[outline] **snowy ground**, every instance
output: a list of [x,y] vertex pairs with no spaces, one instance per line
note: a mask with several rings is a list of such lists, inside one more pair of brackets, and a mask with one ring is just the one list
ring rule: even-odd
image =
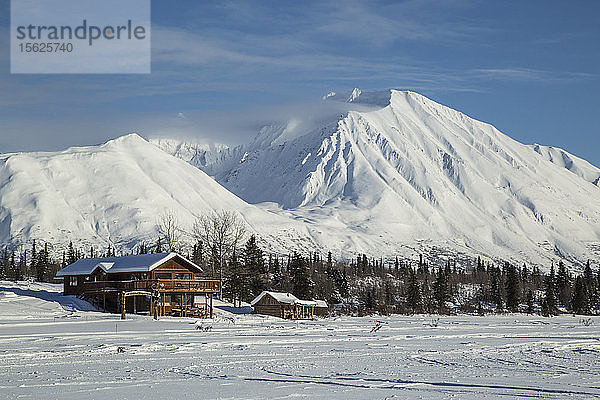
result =
[[561,399],[565,398],[584,399],[600,398],[600,319],[563,316],[549,319],[522,315],[477,317],[473,316],[441,317],[438,322],[429,316],[379,318],[385,322],[379,331],[371,333],[375,317],[345,318],[294,322],[252,315],[232,314],[220,308],[214,320],[201,322],[211,330],[200,330],[192,319],[164,318],[157,321],[139,315],[122,322],[118,316],[87,311],[87,303],[58,295],[58,285],[0,283],[0,399],[149,399],[168,398],[281,399],[286,398],[331,399],[424,398],[430,399],[537,398]]

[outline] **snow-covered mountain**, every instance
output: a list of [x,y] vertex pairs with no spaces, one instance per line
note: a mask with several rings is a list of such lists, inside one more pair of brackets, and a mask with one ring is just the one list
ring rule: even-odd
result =
[[273,251],[332,251],[334,256],[348,258],[362,252],[372,256],[402,256],[416,258],[420,253],[443,262],[442,256],[471,257],[480,256],[548,266],[557,256],[580,264],[589,258],[600,261],[600,169],[558,148],[519,144],[488,124],[476,120],[415,93],[395,90],[369,93],[356,89],[349,93],[329,94],[323,102],[348,101],[351,111],[337,111],[308,124],[295,120],[265,126],[250,143],[234,147],[165,139],[147,141],[135,134],[112,140],[103,145],[68,149],[61,152],[0,154],[0,242],[24,242],[39,238],[62,246],[72,239],[101,247],[109,243],[130,250],[140,241],[155,241],[157,216],[172,209],[187,230],[197,215],[212,209],[236,210]]
[[110,244],[122,250],[131,249],[141,241],[155,243],[157,236],[157,216],[171,210],[177,216],[182,228],[189,232],[195,217],[210,210],[233,210],[243,217],[251,230],[257,233],[276,250],[281,251],[312,242],[302,225],[250,205],[229,192],[202,171],[182,160],[165,153],[136,134],[130,134],[97,146],[71,148],[60,152],[3,154],[0,158],[0,242],[26,243],[32,239],[44,240],[61,247],[72,240],[79,245],[105,246]]
[[600,188],[598,184],[599,169],[561,150],[520,144],[490,125],[473,119],[414,92],[393,90],[384,92],[364,93],[356,89],[350,93],[327,95],[326,101],[338,100],[377,106],[373,111],[350,111],[332,118],[314,130],[298,131],[294,122],[264,127],[252,142],[230,156],[234,159],[211,167],[209,172],[225,187],[249,203],[271,202],[266,207],[283,215],[308,222],[317,241],[326,243],[339,253],[361,251],[373,254],[389,254],[423,248],[485,254],[489,256],[545,264],[557,256],[580,261],[596,257],[592,249],[600,242]]

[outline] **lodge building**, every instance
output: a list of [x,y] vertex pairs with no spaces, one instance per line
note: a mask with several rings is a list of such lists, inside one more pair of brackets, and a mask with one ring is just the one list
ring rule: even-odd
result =
[[83,258],[60,270],[55,277],[63,279],[64,295],[74,295],[86,299],[100,309],[106,312],[121,313],[124,319],[126,313],[143,313],[157,317],[166,315],[202,317],[213,318],[213,296],[220,292],[220,280],[204,279],[202,268],[177,253],[157,253],[116,257]]

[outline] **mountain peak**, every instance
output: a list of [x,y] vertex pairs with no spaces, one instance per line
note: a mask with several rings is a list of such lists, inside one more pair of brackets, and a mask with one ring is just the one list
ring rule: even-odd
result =
[[360,89],[356,88],[354,88],[346,101],[348,102],[352,102],[358,98],[362,93],[362,92]]
[[391,90],[375,91],[363,91],[358,88],[353,88],[352,90],[340,92],[329,92],[322,98],[327,101],[333,101],[356,104],[372,105],[373,106],[385,107],[390,104]]
[[361,94],[363,92],[358,88],[354,88],[350,91],[346,91],[340,92],[331,91],[322,97],[323,100],[327,100],[342,101],[348,103],[350,103],[357,99]]
[[[344,93],[329,93],[325,100],[348,104],[360,104],[368,107],[347,107],[349,111],[308,130],[298,130],[293,123],[260,132],[266,146],[252,146],[243,163],[222,163],[223,169],[214,173],[220,183],[249,203],[274,202],[298,218],[320,220],[318,230],[325,238],[327,229],[342,222],[347,227],[356,227],[350,248],[364,237],[389,237],[390,249],[425,238],[441,248],[448,248],[467,253],[463,246],[496,257],[525,260],[542,265],[555,255],[578,262],[590,256],[585,243],[600,241],[599,174],[590,166],[554,149],[532,149],[511,139],[490,125],[412,91],[393,89],[375,92],[354,89]],[[378,242],[371,247],[380,253],[382,244]],[[363,239],[365,247],[371,246],[371,239]]]
[[110,140],[105,143],[105,145],[132,145],[146,143],[150,143],[137,133],[133,132]]

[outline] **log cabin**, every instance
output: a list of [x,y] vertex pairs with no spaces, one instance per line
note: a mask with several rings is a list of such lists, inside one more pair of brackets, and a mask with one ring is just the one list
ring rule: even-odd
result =
[[126,312],[147,314],[156,317],[165,315],[203,317],[213,318],[213,296],[220,292],[220,280],[204,279],[202,268],[177,253],[172,252],[115,257],[82,258],[60,270],[55,277],[63,279],[63,295],[74,295],[87,300],[105,312],[121,313],[124,319]]
[[322,309],[328,305],[323,300],[303,300],[299,299],[290,293],[273,292],[269,291],[264,291],[250,303],[253,308],[255,313],[265,315],[269,315],[286,319],[313,319],[315,315],[325,315],[328,313]]

